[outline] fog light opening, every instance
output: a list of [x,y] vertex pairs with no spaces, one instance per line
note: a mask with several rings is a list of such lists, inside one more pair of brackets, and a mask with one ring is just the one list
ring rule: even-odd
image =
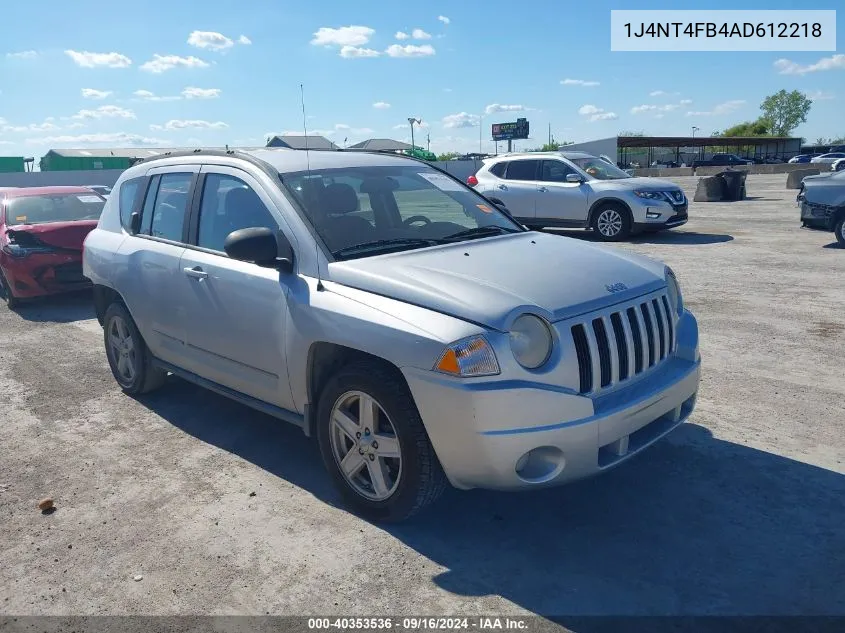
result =
[[656,219],[660,218],[661,214],[659,212],[647,211],[646,216],[647,218],[652,219]]
[[543,483],[551,480],[558,476],[565,466],[565,459],[562,452],[559,448],[550,446],[543,446],[528,451],[518,459],[515,465],[515,472],[520,479],[528,483]]

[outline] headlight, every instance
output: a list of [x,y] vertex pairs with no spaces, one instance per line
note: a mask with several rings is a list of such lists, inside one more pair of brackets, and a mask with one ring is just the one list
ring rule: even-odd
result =
[[665,274],[667,284],[669,301],[672,308],[676,310],[678,317],[683,313],[683,301],[680,287],[674,273],[671,268],[666,267]]
[[634,194],[640,198],[656,200],[665,200],[666,198],[662,191],[639,190],[635,190]]
[[515,319],[509,333],[510,345],[515,358],[519,364],[528,369],[537,369],[547,362],[551,354],[553,345],[552,335],[545,321],[534,315],[526,314]]
[[456,342],[448,346],[439,359],[434,368],[436,371],[462,377],[497,375],[501,372],[495,355],[492,348],[484,337],[478,336]]

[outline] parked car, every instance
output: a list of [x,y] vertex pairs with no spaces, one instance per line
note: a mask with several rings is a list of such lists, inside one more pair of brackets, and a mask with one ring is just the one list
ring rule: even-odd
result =
[[482,168],[466,181],[479,192],[504,206],[522,223],[530,228],[557,227],[591,228],[600,240],[607,241],[623,240],[635,232],[672,228],[685,224],[688,219],[688,202],[682,189],[671,181],[636,177],[586,152],[564,152],[508,154],[483,161]]
[[837,240],[841,246],[845,247],[845,171],[839,171],[804,178],[797,197],[797,202],[800,208],[802,226],[834,232]]
[[83,187],[29,187],[5,190],[0,194],[0,288],[8,307],[14,307],[26,299],[76,290],[89,286],[88,280],[83,277],[81,260],[83,240],[96,225],[106,201],[103,197]]
[[693,160],[692,167],[713,166],[746,166],[754,164],[752,160],[742,158],[734,154],[726,153],[714,153],[711,158],[706,160],[700,159]]
[[112,188],[108,186],[102,185],[86,185],[85,187],[92,190],[106,198],[108,197],[112,190]]
[[845,152],[830,152],[832,153],[823,154],[819,156],[812,158],[810,162],[813,164],[831,164],[840,159],[845,158]]
[[355,510],[375,519],[402,520],[433,501],[448,482],[459,488],[532,489],[598,474],[641,451],[682,423],[693,409],[699,382],[698,330],[695,318],[685,309],[676,277],[666,265],[619,249],[526,230],[488,200],[441,170],[415,159],[379,153],[272,150],[201,151],[147,159],[123,172],[96,228],[84,242],[84,273],[93,280],[96,315],[103,327],[107,359],[118,385],[131,395],[159,387],[169,372],[295,424],[317,439],[325,466],[343,496]]

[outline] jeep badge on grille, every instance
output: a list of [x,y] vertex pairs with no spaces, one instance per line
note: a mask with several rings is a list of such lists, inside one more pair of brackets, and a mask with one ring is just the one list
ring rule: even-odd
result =
[[621,283],[609,284],[605,286],[607,291],[611,293],[615,293],[623,291],[629,289],[625,284],[620,282]]

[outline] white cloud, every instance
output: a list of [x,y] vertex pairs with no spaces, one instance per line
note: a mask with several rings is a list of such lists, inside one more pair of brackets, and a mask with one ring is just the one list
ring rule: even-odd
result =
[[183,57],[175,55],[164,55],[154,54],[152,60],[146,62],[140,66],[141,70],[157,74],[179,67],[186,68],[204,68],[210,65],[203,60],[193,56]]
[[133,111],[114,105],[103,105],[93,110],[85,109],[81,110],[70,118],[76,120],[83,120],[111,118],[135,119],[136,115]]
[[371,27],[351,25],[338,28],[321,27],[314,33],[314,37],[311,41],[312,45],[335,46],[361,46],[368,43],[375,32]]
[[519,112],[527,110],[526,106],[520,105],[509,105],[495,104],[491,104],[485,107],[485,114],[488,115],[496,113],[509,112]]
[[840,70],[845,70],[845,54],[836,54],[829,57],[821,58],[817,63],[806,65],[802,65],[796,62],[783,58],[775,61],[774,66],[780,74],[791,75],[795,74],[800,75],[815,72],[839,69]]
[[653,105],[646,104],[642,105],[636,106],[631,109],[631,114],[638,114],[648,112],[668,112],[673,111],[679,108],[681,104],[675,104]]
[[450,93],[454,90],[451,88],[447,88],[449,87],[443,89],[443,91],[447,93]]
[[411,33],[412,37],[417,40],[426,40],[431,39],[431,35],[423,30],[416,27]]
[[461,112],[462,113],[452,114],[444,117],[442,121],[444,128],[454,129],[475,127],[479,125],[480,119],[478,115]]
[[669,93],[667,93],[661,90],[656,90],[649,93],[649,96],[654,97],[665,96]]
[[402,41],[409,39],[410,39],[411,36],[407,33],[400,31],[399,31],[395,33],[395,39]]
[[578,109],[578,113],[585,116],[588,116],[588,120],[592,122],[606,120],[614,120],[618,118],[617,114],[613,112],[609,112],[592,104],[587,104]]
[[36,145],[48,144],[53,145],[63,145],[67,144],[78,145],[108,144],[113,145],[131,145],[165,146],[170,143],[165,140],[122,132],[115,133],[103,133],[95,134],[54,136],[26,139],[26,143]]
[[745,105],[746,101],[744,100],[732,100],[716,105],[711,111],[693,111],[685,113],[688,116],[718,116],[728,114]]
[[375,102],[372,107],[376,109],[389,109],[391,106],[391,104],[383,101],[378,101],[380,102]]
[[421,57],[432,56],[436,54],[435,49],[429,44],[419,46],[411,45],[402,46],[395,43],[386,49],[386,54],[391,57]]
[[169,120],[169,121],[163,125],[150,125],[150,130],[159,130],[204,129],[224,129],[230,127],[222,121],[212,122],[201,120]]
[[187,43],[192,46],[202,49],[207,49],[215,51],[219,51],[231,48],[234,44],[233,40],[218,32],[204,31],[199,31],[195,30],[190,33]]
[[22,59],[26,60],[38,58],[38,52],[34,50],[25,50],[27,51],[14,52],[6,53],[6,58],[11,59]]
[[146,101],[159,102],[179,101],[182,97],[177,95],[169,96],[159,96],[148,90],[137,90],[132,94],[135,96]]
[[566,78],[560,82],[563,85],[581,86],[586,87],[591,87],[600,85],[600,82],[592,80],[586,80]]
[[66,126],[66,129],[75,129],[84,128],[86,124],[79,122],[73,122]]
[[356,135],[366,134],[370,134],[374,132],[374,130],[367,128],[353,128],[346,124],[336,124],[334,131]]
[[0,131],[5,132],[12,132],[16,133],[27,132],[42,132],[59,130],[60,128],[51,122],[46,120],[44,123],[19,126],[4,125],[0,127]]
[[87,99],[100,100],[106,98],[113,93],[110,91],[104,91],[95,89],[87,88],[83,88],[81,91],[82,97]]
[[252,41],[248,37],[244,35],[240,35],[238,39],[238,43],[242,45],[251,45]]
[[339,54],[344,58],[371,58],[380,56],[380,52],[369,48],[352,46],[348,45],[342,47]]
[[811,99],[813,101],[827,100],[831,100],[835,99],[835,95],[823,91],[817,90],[817,91],[806,93],[807,98]]
[[445,25],[449,25],[451,21],[448,17],[441,15],[439,15],[437,19]]
[[186,87],[180,94],[187,99],[207,99],[218,98],[223,90],[217,88],[210,88],[206,89],[194,87]]
[[133,63],[130,58],[122,54],[114,52],[104,53],[97,53],[85,51],[65,50],[65,54],[69,56],[78,66],[88,68],[102,67],[115,68],[124,68],[129,66]]
[[680,106],[681,105],[689,105],[693,103],[693,100],[689,99],[683,99],[679,101]]
[[[396,130],[400,130],[409,129],[410,125],[406,123],[395,125],[392,129]],[[426,129],[431,126],[425,121],[420,122],[422,123],[415,124],[415,128],[420,129]]]

